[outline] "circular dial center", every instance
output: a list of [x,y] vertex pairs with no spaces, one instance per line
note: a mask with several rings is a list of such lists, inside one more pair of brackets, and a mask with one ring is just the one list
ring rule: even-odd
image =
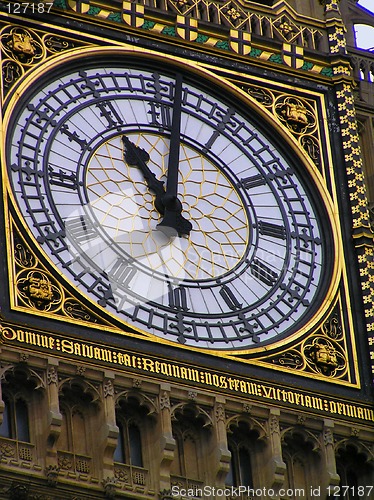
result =
[[[167,238],[157,227],[161,217],[155,206],[155,195],[149,188],[140,169],[136,166],[128,164],[123,157],[123,143],[120,135],[100,145],[93,154],[86,173],[85,183],[89,208],[95,222],[118,246],[125,255],[136,259],[137,263],[172,278],[198,280],[217,278],[234,268],[244,257],[248,248],[249,232],[248,217],[241,198],[230,181],[212,161],[182,141],[180,145],[178,196],[183,208],[183,216],[193,222],[193,229],[188,237]],[[169,141],[167,136],[148,133],[132,133],[126,135],[133,143],[147,151],[150,157],[147,165],[156,178],[166,183],[169,151]]]

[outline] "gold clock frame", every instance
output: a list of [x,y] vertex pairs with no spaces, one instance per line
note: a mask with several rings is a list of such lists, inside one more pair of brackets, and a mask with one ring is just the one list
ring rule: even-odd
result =
[[[213,356],[262,366],[276,370],[284,370],[285,364],[274,362],[274,357],[296,350],[303,361],[302,368],[289,366],[287,371],[321,380],[360,388],[356,350],[347,276],[343,255],[342,239],[332,165],[331,148],[328,142],[326,104],[322,93],[307,91],[303,92],[287,85],[282,85],[284,94],[295,99],[314,99],[322,111],[324,130],[319,131],[319,136],[327,137],[326,150],[329,165],[323,165],[320,171],[300,145],[294,133],[275,115],[274,110],[270,110],[260,104],[243,87],[255,84],[266,89],[268,85],[266,81],[241,73],[229,72],[219,69],[219,75],[226,73],[222,81],[217,80],[217,68],[208,64],[193,62],[125,44],[119,44],[115,47],[89,46],[84,48],[72,49],[37,64],[16,84],[16,92],[11,93],[4,116],[4,130],[6,130],[19,97],[36,81],[55,68],[72,60],[95,55],[99,52],[104,55],[125,55],[136,58],[143,56],[162,64],[167,60],[175,66],[185,69],[219,85],[230,92],[253,109],[268,123],[276,127],[281,137],[299,158],[312,177],[328,209],[336,252],[332,277],[326,297],[316,314],[300,331],[296,332],[283,341],[275,341],[272,345],[253,348],[246,350],[221,351],[180,346],[131,326],[135,333],[118,329],[111,320],[111,314],[105,311],[105,322],[101,319],[98,323],[82,320],[77,322],[83,325],[113,333],[152,341],[169,345],[179,349],[187,349]],[[315,369],[318,363],[307,362],[305,354],[305,340],[317,337],[333,314],[338,316],[343,330],[341,344],[325,343],[324,347],[330,349],[330,358],[339,353],[344,359],[345,368],[337,373]],[[41,311],[23,301],[16,289],[19,272],[14,264],[14,239],[17,232],[16,225],[10,215],[10,208],[15,211],[17,220],[22,220],[10,189],[6,174],[6,166],[3,161],[3,183],[5,198],[7,237],[7,255],[10,269],[9,284],[11,300],[11,309],[39,316]],[[67,322],[74,321],[65,314],[63,308],[55,312],[44,311],[42,316]],[[53,263],[42,264],[37,250],[30,247],[30,251],[35,254],[40,266],[39,272],[45,272]],[[60,281],[55,285],[64,290],[71,289],[65,277],[60,274]],[[331,174],[331,194],[329,193],[326,183],[327,169]],[[92,303],[91,311],[98,319],[97,305]],[[22,232],[28,233],[26,224],[21,221]],[[346,319],[343,318],[343,302],[345,302],[344,308],[347,312]],[[5,146],[5,132],[2,136],[3,151]]]

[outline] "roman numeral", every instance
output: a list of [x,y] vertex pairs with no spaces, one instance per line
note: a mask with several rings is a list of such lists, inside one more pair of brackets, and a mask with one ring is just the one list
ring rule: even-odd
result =
[[265,284],[269,286],[273,286],[278,278],[278,275],[273,270],[257,259],[254,259],[250,267],[252,274]]
[[266,180],[264,178],[261,174],[256,174],[256,175],[249,177],[240,179],[239,187],[241,186],[245,189],[249,189],[257,187],[266,184]]
[[171,129],[171,124],[172,120],[171,113],[171,108],[172,104],[168,105],[162,102],[163,94],[166,94],[168,99],[171,99],[172,93],[172,85],[167,84],[163,85],[161,82],[160,76],[157,72],[152,74],[153,81],[147,82],[147,88],[153,89],[154,93],[154,100],[149,102],[150,110],[148,113],[150,116],[150,124],[159,127],[160,131],[167,129]]
[[100,115],[107,120],[108,124],[107,127],[110,128],[115,127],[121,124],[123,120],[122,119],[118,112],[110,101],[101,101],[95,106],[100,109]]
[[242,305],[238,300],[232,291],[227,285],[223,285],[219,291],[220,294],[223,299],[229,308],[232,310],[241,309]]
[[175,323],[171,323],[170,326],[171,329],[176,329],[180,335],[177,337],[177,341],[183,345],[186,341],[184,334],[186,332],[188,333],[192,331],[192,327],[186,327],[183,322],[184,318],[182,312],[178,312],[177,314],[176,312],[176,318],[177,322]]
[[170,284],[169,286],[169,291],[168,295],[169,301],[169,307],[179,310],[187,311],[189,310],[187,302],[187,298],[186,289],[182,286],[173,289]]
[[119,258],[114,264],[112,268],[108,272],[109,278],[114,280],[115,282],[123,285],[128,286],[129,284],[136,274],[137,270],[133,267],[127,262]]
[[275,238],[284,239],[286,238],[286,234],[285,227],[283,226],[263,221],[259,221],[258,226],[260,234],[273,237]]
[[166,129],[170,130],[171,128],[172,117],[171,116],[171,110],[170,106],[164,104],[159,102],[149,102],[150,110],[148,113],[150,116],[150,124],[159,127],[160,132],[161,131]]
[[50,185],[54,185],[69,189],[76,190],[78,186],[77,176],[75,172],[67,171],[60,169],[56,172],[50,165],[48,168],[49,178]]
[[67,233],[77,242],[81,244],[85,243],[87,241],[94,239],[97,235],[96,231],[90,219],[85,216],[81,215],[81,216],[67,220],[65,222],[65,228]]
[[54,112],[55,110],[51,108],[50,109],[46,108],[43,110],[39,108],[36,108],[33,104],[29,104],[27,107],[30,111],[35,112],[38,116],[39,117],[35,120],[38,124],[42,123],[42,120],[44,120],[53,127],[56,126],[56,121],[52,119],[51,118],[48,114],[52,111]]

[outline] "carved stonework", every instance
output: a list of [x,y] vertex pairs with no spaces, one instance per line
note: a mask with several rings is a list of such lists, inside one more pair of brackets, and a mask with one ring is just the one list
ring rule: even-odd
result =
[[110,499],[114,499],[116,494],[117,481],[116,478],[107,478],[102,481],[102,484],[104,488],[105,498]]
[[305,425],[306,419],[305,415],[303,415],[299,414],[297,417],[297,424],[302,426]]
[[195,391],[189,391],[188,394],[188,399],[194,401],[197,399],[197,392]]
[[114,395],[114,388],[113,384],[111,380],[106,380],[104,383],[103,387],[104,397],[107,398],[108,396],[113,397]]
[[271,415],[269,419],[269,425],[270,433],[271,435],[276,434],[280,434],[279,418],[275,415]]
[[13,444],[2,442],[0,444],[0,458],[10,458],[14,457],[16,452],[15,445]]
[[62,291],[58,285],[49,273],[36,270],[31,270],[29,271],[22,272],[18,275],[17,282],[17,290],[20,301],[32,308],[42,311],[53,311],[59,308],[62,300]]
[[8,491],[8,498],[11,500],[29,500],[29,486],[24,484],[20,484],[12,483],[12,484]]
[[160,408],[161,410],[166,409],[170,409],[170,401],[168,393],[165,391],[160,397]]
[[279,35],[280,39],[284,40],[288,42],[294,42],[300,35],[300,28],[291,20],[289,16],[282,15],[275,20],[274,25],[277,34]]
[[225,422],[226,417],[225,416],[225,410],[223,405],[222,404],[218,404],[216,407],[215,411],[216,419],[217,422]]
[[243,412],[249,414],[252,412],[252,405],[248,403],[243,403]]
[[53,384],[57,385],[58,381],[58,376],[56,368],[54,366],[50,366],[48,369],[47,374],[47,381],[48,385]]
[[334,444],[334,439],[333,434],[330,428],[325,428],[323,434],[323,441],[325,446],[332,445]]
[[158,496],[159,500],[173,500],[174,496],[172,494],[171,490],[161,490]]
[[351,430],[351,436],[354,437],[358,438],[359,436],[360,430],[356,427],[352,427]]
[[319,0],[320,4],[324,6],[325,6],[325,10],[326,12],[331,11],[335,11],[340,12],[339,10],[339,6],[340,0]]
[[59,473],[60,468],[54,465],[51,465],[46,468],[45,472],[47,479],[48,485],[52,487],[53,487],[57,486]]
[[26,353],[20,353],[20,362],[27,363],[28,359],[29,359],[29,355]]
[[132,384],[134,389],[140,389],[142,385],[142,380],[138,378],[134,378],[133,380],[133,384]]

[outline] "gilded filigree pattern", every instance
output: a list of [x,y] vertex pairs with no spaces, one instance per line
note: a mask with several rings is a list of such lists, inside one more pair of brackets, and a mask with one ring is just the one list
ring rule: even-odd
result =
[[316,113],[312,104],[303,99],[292,96],[282,95],[275,100],[274,107],[275,114],[278,118],[294,135],[311,134],[316,130]]
[[7,57],[16,61],[25,66],[31,66],[41,61],[45,56],[45,49],[42,40],[34,30],[25,28],[18,26],[8,26],[1,31],[0,38],[1,47],[6,56]]
[[78,321],[93,323],[99,323],[99,318],[92,313],[80,302],[69,294],[59,283],[53,275],[44,267],[14,226],[12,224],[12,234],[14,263],[15,301],[15,305],[27,308],[36,311],[42,311],[66,317]]
[[302,148],[308,155],[317,167],[321,169],[321,152],[320,133],[318,125],[318,115],[316,105],[316,101],[287,94],[255,85],[250,85],[246,84],[241,86],[242,89],[273,114],[277,119],[297,140]]
[[3,56],[2,67],[3,93],[5,96],[14,83],[18,80],[31,68],[47,58],[63,51],[71,49],[82,44],[67,38],[37,30],[16,25],[5,25],[0,31],[0,47]]
[[54,311],[60,308],[62,297],[62,291],[50,274],[48,273],[37,270],[30,270],[19,273],[16,279],[17,281],[17,291],[20,302],[27,306],[43,311]]
[[92,322],[96,323],[97,321],[88,310],[83,307],[81,303],[73,298],[67,297],[62,304],[62,310],[65,315],[73,319],[84,321]]
[[344,337],[342,327],[336,313],[322,325],[320,332],[313,336],[303,343],[302,350],[308,365],[313,371],[327,376],[336,377],[340,377],[346,372],[347,366],[347,358],[344,349]]
[[25,246],[21,239],[19,239],[16,234],[14,237],[14,258],[17,265],[21,268],[32,268],[36,266],[37,260],[33,253]]
[[331,340],[321,336],[315,336],[308,340],[303,349],[306,360],[312,370],[318,373],[322,373],[323,375],[335,377],[346,371],[346,358],[339,345]]
[[326,377],[338,379],[347,379],[349,370],[344,331],[337,312],[334,312],[322,325],[320,329],[292,348],[272,358],[272,362],[279,366],[307,373],[314,373]]
[[[362,157],[359,142],[358,124],[355,110],[353,85],[351,78],[351,67],[348,60],[340,59],[333,69],[334,75],[338,75],[342,78],[336,83],[335,90],[337,99],[340,127],[342,139],[344,159],[347,176],[352,218],[352,233],[357,250],[362,292],[368,336],[368,340],[372,362],[372,370],[374,374],[374,263],[373,232],[370,219],[370,214],[363,169]],[[336,16],[336,20],[328,29],[329,50],[331,54],[346,55],[345,29],[342,22],[339,18],[340,14],[338,0],[326,0],[324,3],[327,16]]]

